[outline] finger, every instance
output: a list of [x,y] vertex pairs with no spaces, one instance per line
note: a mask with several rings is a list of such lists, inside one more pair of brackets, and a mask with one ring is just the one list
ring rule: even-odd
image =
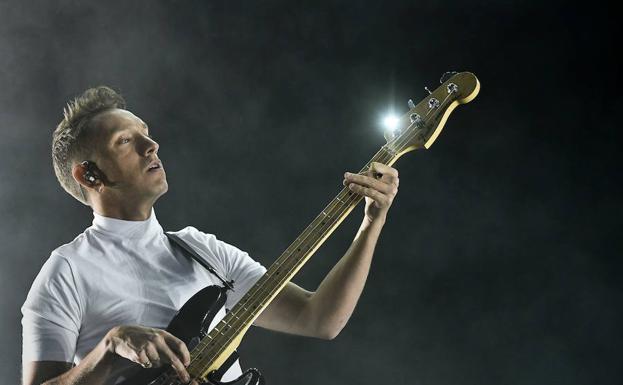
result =
[[372,199],[377,203],[379,207],[387,207],[391,203],[390,199],[387,195],[383,194],[378,191],[374,189],[361,186],[354,183],[348,185],[349,189],[358,194],[368,197]]
[[384,183],[390,186],[390,193],[394,195],[396,195],[398,191],[399,183],[399,178],[394,176],[390,174],[384,174],[380,180]]
[[345,175],[345,179],[347,183],[355,183],[363,186],[372,188],[379,191],[387,194],[392,191],[392,185],[386,183],[365,175],[346,173]]
[[396,178],[398,178],[398,173],[397,169],[379,162],[372,162],[370,166],[370,170],[378,172],[384,175],[388,174]]
[[156,348],[154,344],[148,344],[145,349],[146,354],[148,358],[152,364],[153,367],[157,367],[161,366],[160,357]]
[[144,368],[151,368],[152,364],[150,360],[146,354],[145,350],[140,350],[137,354],[137,362]]
[[161,360],[164,360],[169,363],[176,372],[179,378],[185,383],[189,381],[190,377],[185,367],[177,356],[170,348],[167,343],[163,339],[157,346],[160,354]]
[[381,173],[373,170],[369,170],[370,176],[375,177],[375,179],[379,180],[385,183],[393,185],[397,187],[398,187],[399,183],[399,179],[397,175],[393,173],[388,172],[386,173]]
[[370,168],[363,172],[360,172],[359,175],[365,175],[375,179],[381,179],[383,176],[383,174],[377,171],[373,170]]
[[392,186],[398,187],[399,183],[399,178],[393,174],[391,173],[386,173],[384,174],[376,171],[370,170],[368,170],[365,174],[387,184],[394,185]]
[[399,178],[389,174],[384,174],[382,178],[380,179],[384,182],[388,184],[394,185],[396,187],[400,186],[399,185]]
[[190,353],[185,343],[173,335],[165,331],[165,340],[171,349],[176,352],[178,356],[182,362],[185,366],[189,365],[190,361]]
[[[394,168],[378,162],[372,162],[368,171],[367,174],[387,184],[393,185],[397,188],[399,186],[399,182],[398,171]],[[395,189],[394,195],[398,192],[395,188]]]

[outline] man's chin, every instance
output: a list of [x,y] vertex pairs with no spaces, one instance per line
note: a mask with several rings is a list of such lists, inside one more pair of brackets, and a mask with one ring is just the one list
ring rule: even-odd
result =
[[158,193],[155,199],[155,201],[168,192],[168,183],[165,181],[163,186],[161,190]]

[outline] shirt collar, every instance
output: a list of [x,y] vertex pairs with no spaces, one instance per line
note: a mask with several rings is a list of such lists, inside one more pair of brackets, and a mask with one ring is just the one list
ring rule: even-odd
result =
[[157,220],[153,206],[149,218],[143,221],[131,221],[108,217],[103,216],[93,211],[94,218],[92,224],[92,228],[99,232],[111,235],[119,236],[125,238],[146,238],[163,232],[162,228]]

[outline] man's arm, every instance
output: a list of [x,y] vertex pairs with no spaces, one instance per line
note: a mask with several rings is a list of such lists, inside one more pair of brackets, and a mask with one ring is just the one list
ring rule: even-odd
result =
[[184,383],[188,382],[189,376],[185,367],[190,361],[190,354],[185,344],[173,335],[163,330],[138,326],[119,326],[112,329],[84,359],[76,366],[66,362],[42,361],[29,362],[24,364],[23,385],[102,385],[108,381],[114,369],[124,358],[145,366],[156,367],[167,364],[172,366]]
[[23,385],[37,385],[78,384],[103,385],[110,375],[113,365],[113,358],[106,349],[104,339],[80,362],[78,366],[72,367],[72,363],[53,361],[37,361],[25,363],[23,369]]
[[66,372],[72,368],[72,363],[56,361],[30,361],[32,362],[25,363],[23,367],[22,384],[26,385],[35,384],[42,384],[47,380],[58,376]]
[[352,191],[366,197],[365,215],[361,225],[349,249],[323,280],[315,292],[309,292],[290,282],[256,320],[254,324],[269,329],[294,334],[329,339],[335,338],[346,324],[354,309],[363,289],[369,270],[376,243],[386,219],[387,212],[397,192],[399,180],[397,170],[382,164],[373,162],[370,171],[363,175],[346,173],[344,182]]

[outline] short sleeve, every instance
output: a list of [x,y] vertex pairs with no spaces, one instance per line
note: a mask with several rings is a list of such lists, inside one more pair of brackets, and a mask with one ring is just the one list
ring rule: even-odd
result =
[[23,363],[31,361],[56,361],[73,362],[82,316],[81,304],[74,274],[68,261],[60,255],[53,254],[46,262],[37,276],[22,307],[22,338],[23,342],[22,359]]
[[226,308],[231,309],[248,291],[260,278],[266,272],[266,268],[256,261],[251,258],[247,253],[228,243],[215,239],[216,251],[220,258],[224,261],[225,273],[227,278],[234,281],[234,291],[228,293]]
[[217,239],[213,234],[207,234],[189,226],[178,233],[178,235],[184,235],[184,239],[191,242],[195,246],[201,248],[204,253],[198,253],[207,258],[207,260],[229,280],[234,280],[234,291],[227,292],[227,300],[225,306],[227,309],[231,309],[261,277],[266,272],[266,268],[259,263],[251,258],[248,253],[243,251],[232,245]]

